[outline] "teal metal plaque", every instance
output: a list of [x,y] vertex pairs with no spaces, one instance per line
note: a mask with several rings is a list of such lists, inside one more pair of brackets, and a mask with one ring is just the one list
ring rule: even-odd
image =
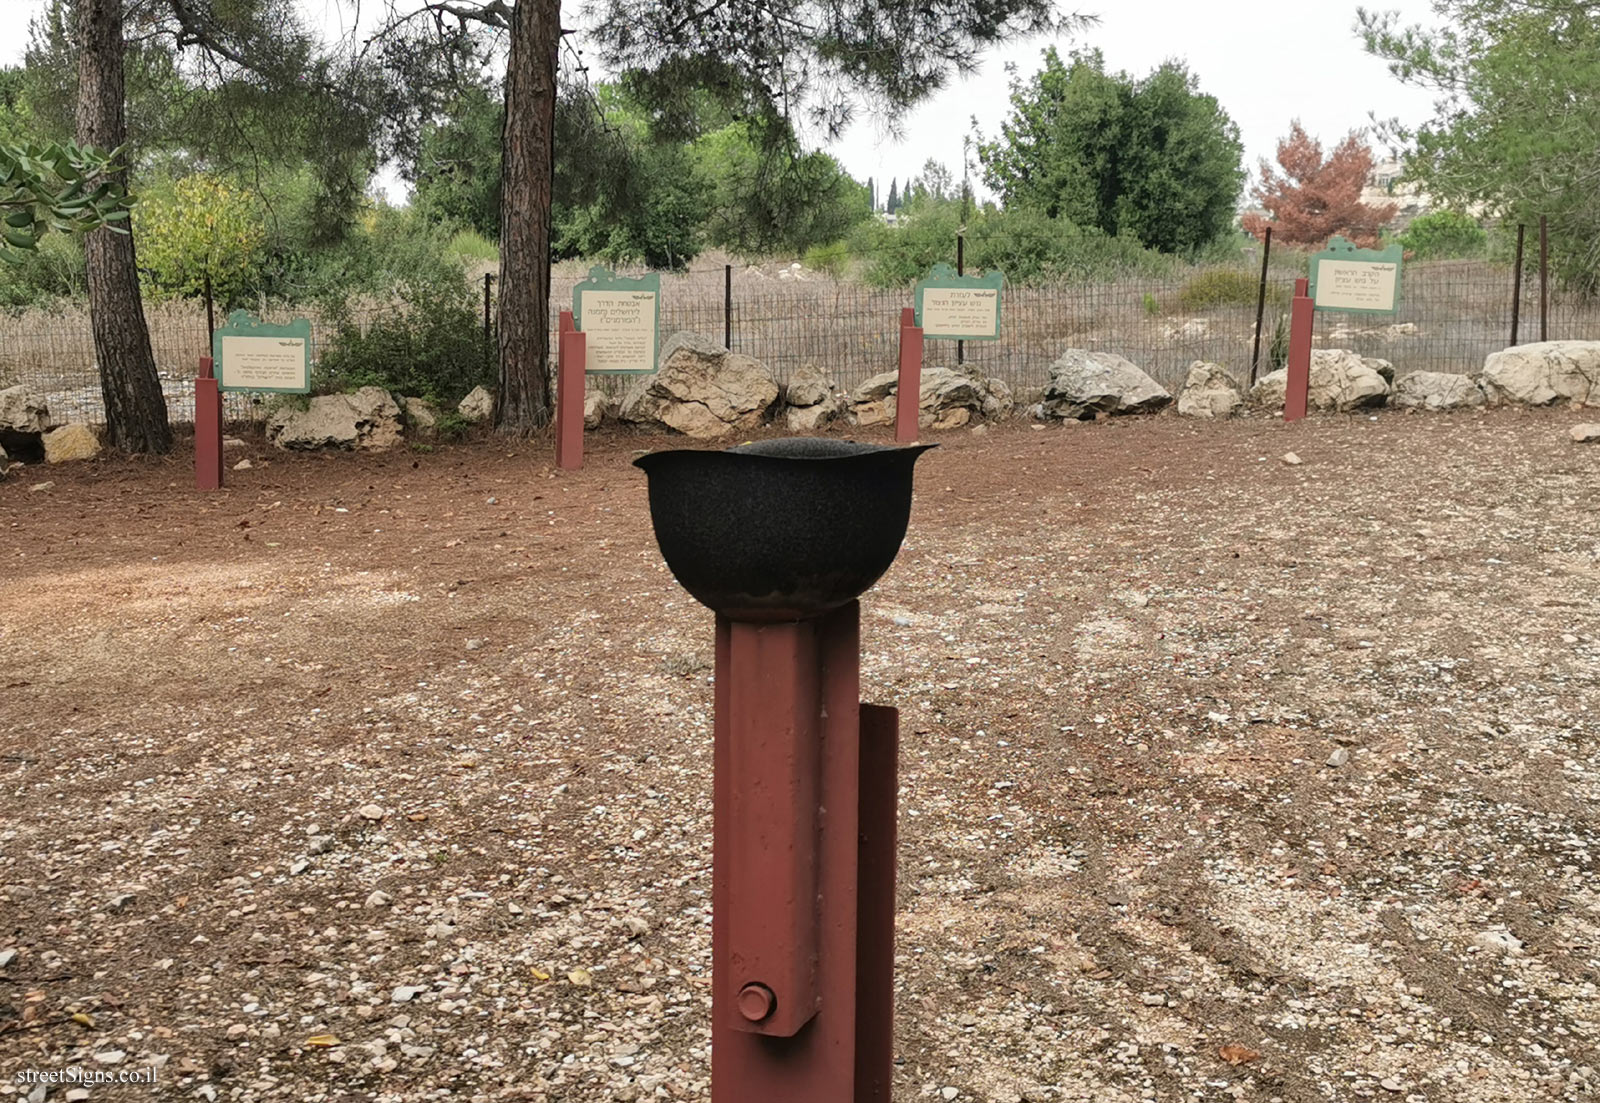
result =
[[998,270],[979,276],[958,275],[950,265],[941,263],[933,266],[928,277],[915,285],[915,316],[925,338],[975,341],[998,340],[1000,335],[1001,307],[1003,276]]
[[1400,300],[1403,249],[1398,244],[1383,250],[1360,249],[1340,236],[1334,236],[1324,251],[1312,256],[1310,270],[1310,295],[1318,310],[1367,313],[1395,313]]
[[312,349],[312,333],[310,320],[300,319],[281,325],[262,323],[245,311],[234,311],[225,324],[214,332],[212,351],[215,373],[221,391],[284,393],[309,393]]
[[635,278],[618,278],[604,266],[594,266],[586,279],[574,287],[573,300],[574,325],[585,334],[585,372],[593,374],[648,374],[656,371],[659,343],[660,277],[657,273]]

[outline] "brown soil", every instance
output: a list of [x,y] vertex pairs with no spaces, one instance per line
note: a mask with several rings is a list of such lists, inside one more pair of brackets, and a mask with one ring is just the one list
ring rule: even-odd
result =
[[[901,708],[903,734],[897,1099],[1031,1100],[1576,1100],[1600,1090],[1599,798],[1600,455],[1566,439],[1575,413],[1503,413],[1193,424],[1173,418],[954,434],[921,462],[908,546],[863,607],[866,696]],[[0,961],[0,1094],[17,1071],[158,1067],[158,1095],[228,1099],[708,1099],[711,615],[678,589],[659,561],[633,456],[662,437],[598,433],[580,473],[553,472],[547,444],[480,443],[382,456],[290,456],[251,444],[224,492],[194,492],[187,457],[14,470],[0,492]],[[103,1085],[89,1099],[147,1098],[152,1089]]]

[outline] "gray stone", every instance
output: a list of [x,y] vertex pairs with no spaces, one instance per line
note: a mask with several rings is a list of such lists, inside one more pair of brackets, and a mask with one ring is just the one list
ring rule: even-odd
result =
[[430,402],[419,397],[400,396],[399,403],[404,412],[407,427],[417,435],[424,436],[434,432],[437,427],[437,410]]
[[1161,410],[1173,400],[1171,394],[1129,360],[1116,354],[1068,348],[1052,365],[1042,407],[1046,417],[1081,420],[1092,419],[1097,413],[1116,414],[1151,413]]
[[267,420],[266,439],[280,449],[289,450],[341,449],[378,450],[389,448],[400,440],[402,429],[399,406],[385,389],[365,386],[354,393],[313,397],[305,409],[283,405]]
[[1549,341],[1517,346],[1490,355],[1486,360],[1483,375],[1484,389],[1492,402],[1534,405],[1548,405],[1563,401],[1576,405],[1600,406],[1600,341]]
[[794,432],[812,432],[822,428],[837,418],[849,408],[848,398],[815,365],[803,365],[795,372],[784,389],[785,410],[784,417],[787,428]]
[[6,968],[17,958],[17,952],[15,949],[0,950],[0,968]]
[[4,479],[9,466],[9,458],[3,447],[4,446],[0,446],[0,479]]
[[486,421],[492,417],[493,412],[494,396],[488,389],[480,385],[476,387],[464,397],[458,405],[457,411],[465,420],[475,423]]
[[1464,374],[1424,371],[1417,371],[1402,377],[1395,383],[1389,402],[1394,407],[1434,410],[1451,410],[1481,407],[1487,402],[1483,390],[1475,378]]
[[608,393],[590,386],[586,391],[584,409],[584,429],[595,429],[600,427],[608,417],[614,417],[616,413],[616,403]]
[[785,402],[791,407],[807,407],[819,405],[827,401],[838,390],[816,365],[807,364],[795,371],[785,388]]
[[[973,370],[934,366],[922,370],[919,389],[919,428],[937,430],[955,429],[981,419],[995,420],[1009,415],[1015,406],[1011,391],[1002,381],[990,379]],[[894,424],[899,372],[887,372],[868,378],[850,396],[852,421],[863,427]]]
[[23,384],[0,390],[0,430],[21,433],[41,434],[50,430],[53,426],[48,405],[43,397],[31,391]]
[[657,374],[638,377],[620,403],[619,418],[625,422],[663,425],[698,439],[714,439],[758,428],[777,401],[780,389],[765,365],[751,357],[730,352],[713,341],[682,330],[671,335],[663,345]]
[[233,470],[237,471],[244,470],[249,470],[253,468],[253,464],[250,459],[244,458],[233,465]]
[[1177,412],[1183,416],[1209,419],[1226,417],[1237,411],[1244,403],[1240,385],[1221,365],[1203,361],[1195,361],[1191,366],[1177,401]]
[[1569,435],[1574,442],[1581,443],[1600,443],[1600,424],[1590,423],[1575,425],[1569,431]]
[[[1389,392],[1389,381],[1393,376],[1393,366],[1386,360],[1363,357],[1351,350],[1313,350],[1309,374],[1308,409],[1345,412],[1385,405]],[[1250,391],[1251,402],[1270,408],[1280,408],[1284,405],[1287,377],[1287,368],[1266,374]]]

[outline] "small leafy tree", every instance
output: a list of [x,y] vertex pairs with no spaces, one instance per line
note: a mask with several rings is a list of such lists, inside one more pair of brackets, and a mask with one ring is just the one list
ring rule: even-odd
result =
[[1114,236],[1132,237],[1144,246],[1170,253],[1193,254],[1229,231],[1245,176],[1241,163],[1243,149],[1236,126],[1214,97],[1200,92],[1198,81],[1180,62],[1168,62],[1144,77],[1107,72],[1100,51],[1076,52],[1065,62],[1054,48],[1045,51],[1041,70],[1028,81],[1012,80],[1011,111],[995,141],[979,142],[978,155],[985,181],[1001,195],[1007,207],[1024,207]]
[[147,287],[156,294],[184,296],[204,293],[208,280],[215,298],[230,304],[250,289],[260,276],[266,230],[254,198],[222,178],[201,173],[179,178],[168,193],[149,196],[135,219]]
[[127,231],[115,225],[127,219],[133,200],[121,185],[108,177],[115,169],[116,152],[108,154],[69,143],[0,145],[0,259],[14,265],[22,263],[22,254],[34,252],[41,238],[51,232],[83,234],[109,224],[122,234]]
[[1414,260],[1479,257],[1487,249],[1487,232],[1470,216],[1454,210],[1440,210],[1421,215],[1412,221],[1397,239]]
[[1270,224],[1277,244],[1321,249],[1334,234],[1342,235],[1360,248],[1377,247],[1383,226],[1394,217],[1395,204],[1371,205],[1361,202],[1362,191],[1372,166],[1372,153],[1358,131],[1352,131],[1325,158],[1321,144],[1309,136],[1296,119],[1288,135],[1277,144],[1277,160],[1281,174],[1263,160],[1260,165],[1261,180],[1252,193],[1269,215],[1249,214],[1240,221],[1243,229],[1261,240]]

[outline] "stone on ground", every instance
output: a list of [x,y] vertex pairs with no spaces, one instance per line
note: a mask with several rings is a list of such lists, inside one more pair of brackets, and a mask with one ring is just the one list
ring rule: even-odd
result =
[[1183,416],[1209,419],[1226,417],[1236,412],[1244,404],[1240,384],[1219,364],[1196,360],[1191,366],[1177,400],[1177,412]]
[[616,404],[611,395],[592,386],[587,387],[585,394],[584,413],[584,429],[595,429],[600,427],[608,417],[614,417],[616,413]]
[[619,419],[630,423],[664,425],[697,439],[714,439],[759,428],[778,399],[779,386],[764,364],[751,357],[731,352],[711,340],[685,331],[672,334],[662,346],[659,372],[637,378],[620,403]]
[[53,427],[48,405],[43,397],[31,391],[23,384],[0,390],[0,430],[16,433],[42,434]]
[[1132,362],[1117,354],[1068,348],[1052,365],[1040,412],[1046,417],[1087,421],[1102,413],[1112,415],[1157,412],[1172,402],[1172,395]]
[[1389,403],[1395,407],[1434,410],[1451,410],[1481,407],[1487,402],[1483,390],[1476,379],[1466,374],[1423,371],[1417,371],[1400,378],[1395,384]]
[[369,386],[352,393],[321,396],[311,399],[307,408],[281,407],[269,418],[266,428],[267,440],[280,449],[289,450],[343,449],[350,450],[384,450],[401,440],[402,430],[400,408],[387,390]]
[[[1010,387],[1001,380],[986,377],[972,369],[935,366],[922,369],[919,390],[919,428],[937,430],[959,428],[975,421],[1000,419],[1009,415],[1015,406]],[[894,424],[899,372],[887,372],[868,378],[851,396],[851,416],[857,425],[865,427]]]
[[[1347,412],[1384,405],[1389,394],[1393,368],[1387,360],[1363,357],[1353,351],[1338,349],[1319,349],[1312,352],[1308,391],[1308,409]],[[1260,379],[1250,393],[1251,400],[1261,406],[1280,408],[1284,405],[1287,377],[1286,367],[1267,374]]]
[[480,385],[476,387],[463,398],[458,405],[457,411],[465,420],[475,423],[486,421],[492,417],[494,400],[492,392]]
[[833,382],[815,365],[807,364],[795,371],[784,389],[785,422],[789,430],[795,432],[810,432],[818,430],[833,421],[849,407],[848,399]]
[[96,433],[86,425],[74,423],[43,433],[41,438],[45,451],[46,463],[54,464],[92,458],[102,450]]
[[407,427],[419,435],[428,435],[437,429],[437,411],[432,403],[423,398],[411,396],[401,396],[398,401],[404,412]]
[[1550,341],[1517,346],[1492,354],[1486,359],[1483,375],[1484,388],[1492,402],[1543,405],[1564,401],[1577,405],[1600,406],[1600,341]]
[[1578,443],[1600,443],[1600,424],[1592,423],[1586,423],[1573,426],[1569,432],[1571,439]]

